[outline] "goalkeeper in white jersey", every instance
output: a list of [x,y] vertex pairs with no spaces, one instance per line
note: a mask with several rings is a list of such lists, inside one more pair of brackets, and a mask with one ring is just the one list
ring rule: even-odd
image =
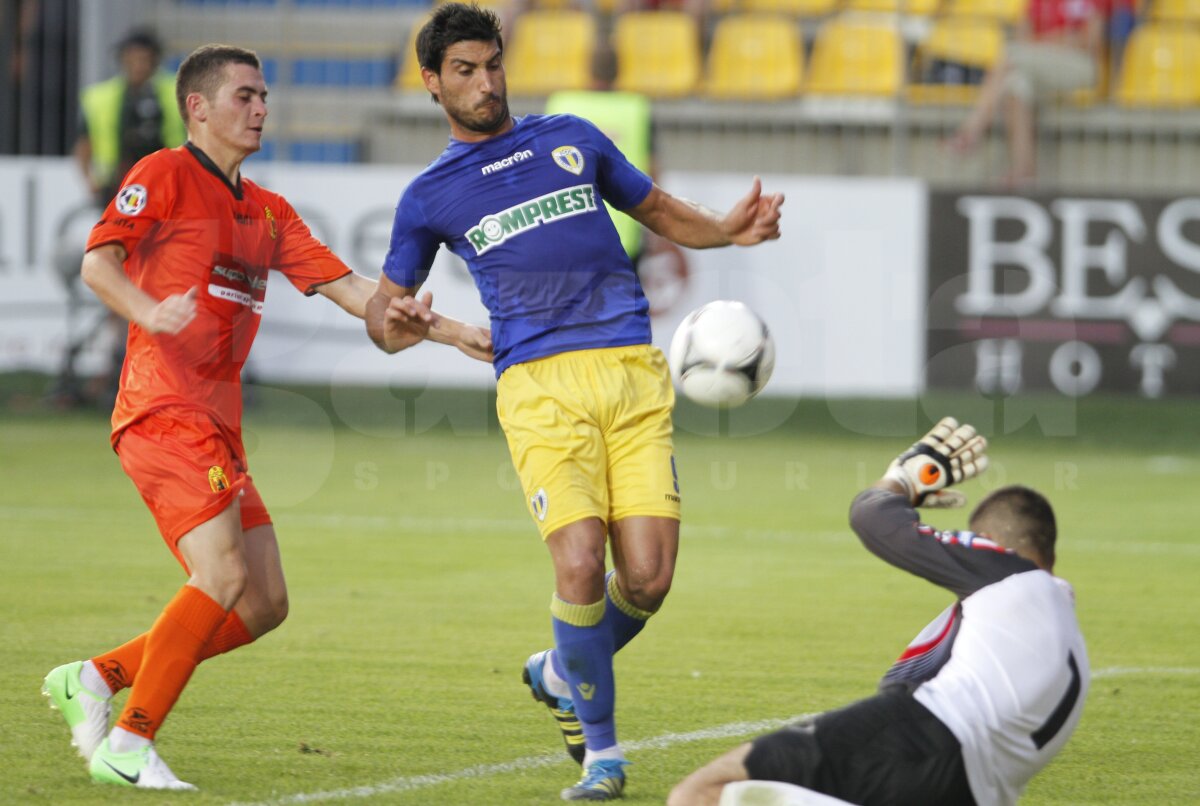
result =
[[1088,686],[1089,666],[1069,584],[1054,576],[1056,526],[1053,510],[1043,495],[1023,486],[1007,486],[990,493],[972,512],[968,531],[941,531],[922,524],[914,507],[961,507],[966,497],[948,486],[975,476],[987,467],[986,442],[972,427],[947,418],[892,463],[878,483],[855,497],[849,521],[866,548],[887,562],[951,591],[957,600],[927,626],[886,673],[877,695],[745,743],[690,775],[671,792],[669,806],[852,804],[997,806],[1015,803],[1030,779],[1063,747],[1079,721]]

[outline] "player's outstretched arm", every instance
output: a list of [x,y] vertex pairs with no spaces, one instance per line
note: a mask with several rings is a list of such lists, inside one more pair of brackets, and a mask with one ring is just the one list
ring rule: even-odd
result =
[[382,274],[374,293],[366,305],[366,323],[369,336],[378,347],[388,353],[395,353],[426,339],[455,347],[468,356],[488,363],[492,363],[492,343],[489,329],[467,324],[432,311],[432,294],[427,292],[418,299],[416,295],[418,288],[401,287]]
[[693,202],[673,196],[655,185],[640,204],[625,212],[657,234],[688,248],[710,248],[733,244],[747,246],[779,238],[780,208],[784,200],[783,194],[762,194],[761,181],[756,177],[750,191],[723,216]]
[[965,496],[960,492],[946,489],[952,485],[975,477],[988,468],[987,440],[968,424],[959,424],[953,417],[944,417],[920,440],[893,460],[877,486],[906,496],[912,505],[930,507],[961,507],[965,502]]
[[674,787],[668,796],[667,806],[716,806],[720,803],[724,787],[728,784],[748,780],[749,774],[744,763],[751,749],[751,743],[743,743],[692,773]]
[[316,286],[314,290],[318,293],[332,301],[348,313],[361,319],[365,319],[367,303],[374,294],[376,287],[376,283],[365,277],[354,272],[350,272],[336,280]]
[[153,298],[129,280],[122,265],[127,255],[123,246],[117,244],[105,244],[88,251],[84,256],[81,267],[81,277],[102,302],[114,312],[152,334],[176,334],[185,328],[196,316],[196,287],[183,294],[172,295],[160,301]]

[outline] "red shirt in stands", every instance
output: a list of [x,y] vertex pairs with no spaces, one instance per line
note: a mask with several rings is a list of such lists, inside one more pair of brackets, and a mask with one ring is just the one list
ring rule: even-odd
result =
[[279,270],[304,294],[313,294],[315,287],[349,274],[351,270],[316,238],[285,199],[242,178],[233,186],[204,152],[189,143],[177,148],[160,150],[137,163],[89,236],[87,250],[109,243],[121,244],[127,253],[124,268],[131,281],[156,300],[198,288],[196,319],[177,335],[151,334],[131,322],[119,391],[112,418],[114,447],[124,429],[154,410],[167,406],[180,406],[205,412],[240,442],[242,403],[240,373],[259,326],[269,269]]
[[1029,0],[1027,15],[1032,33],[1036,37],[1051,36],[1060,32],[1077,31],[1081,29],[1095,16],[1102,11],[1101,0]]

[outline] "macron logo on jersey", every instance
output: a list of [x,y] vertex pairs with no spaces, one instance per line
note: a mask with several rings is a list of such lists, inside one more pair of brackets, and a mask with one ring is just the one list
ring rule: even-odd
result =
[[516,152],[509,156],[488,165],[483,166],[481,169],[482,175],[489,175],[508,167],[516,163],[533,157],[534,155],[530,149]]
[[480,255],[511,238],[528,231],[545,223],[550,223],[599,209],[592,185],[584,184],[549,193],[516,205],[500,212],[483,217],[478,224],[466,233],[466,238]]

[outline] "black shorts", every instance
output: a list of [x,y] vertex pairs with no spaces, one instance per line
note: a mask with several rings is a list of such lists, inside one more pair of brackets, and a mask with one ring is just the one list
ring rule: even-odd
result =
[[958,740],[931,712],[914,699],[907,690],[897,687],[856,703],[756,739],[744,763],[751,779],[787,782],[857,804],[899,806],[976,806],[969,787]]

